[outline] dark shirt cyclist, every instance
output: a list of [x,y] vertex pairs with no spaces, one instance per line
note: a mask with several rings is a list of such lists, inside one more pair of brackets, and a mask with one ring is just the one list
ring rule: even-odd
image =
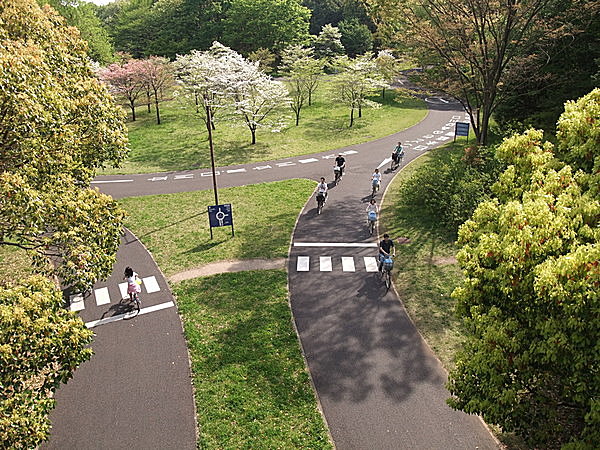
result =
[[395,255],[395,249],[393,241],[389,238],[389,234],[385,233],[383,237],[384,239],[379,242],[379,270],[381,271],[384,259],[391,254]]
[[339,154],[335,159],[335,162],[336,166],[340,167],[342,172],[343,173],[345,166],[345,158],[341,155],[343,154]]

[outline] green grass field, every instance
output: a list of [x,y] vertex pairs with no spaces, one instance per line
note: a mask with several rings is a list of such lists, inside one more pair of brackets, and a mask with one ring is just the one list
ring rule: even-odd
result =
[[406,307],[417,327],[446,368],[450,368],[456,351],[461,341],[459,322],[454,313],[454,300],[449,296],[462,278],[460,269],[454,258],[457,248],[452,235],[439,229],[436,218],[423,213],[419,205],[406,204],[402,201],[401,190],[402,182],[410,177],[417,167],[430,165],[434,162],[431,157],[432,152],[449,151],[444,147],[425,154],[410,164],[397,175],[388,189],[383,202],[380,224],[380,233],[388,232],[392,237],[408,237],[411,243],[396,246],[397,255],[395,272],[395,284],[401,300]]
[[174,286],[190,352],[200,435],[198,449],[260,449],[291,448],[324,449],[332,448],[321,416],[318,409],[290,316],[287,295],[287,277],[285,271],[256,271],[225,274],[185,281]]
[[130,214],[126,224],[148,248],[165,274],[170,275],[211,262],[230,259],[273,258],[287,256],[290,239],[297,215],[316,185],[312,180],[290,180],[279,182],[261,184],[235,188],[224,188],[219,191],[219,202],[232,204],[235,237],[231,237],[231,227],[213,228],[214,240],[210,238],[206,206],[214,203],[212,191],[203,191],[122,199],[120,203]]
[[[327,100],[328,85],[324,81],[314,97],[313,105],[302,110],[300,125],[295,127],[290,109],[286,126],[278,133],[259,128],[257,132],[257,143],[252,146],[250,132],[243,122],[222,120],[216,115],[216,129],[213,133],[216,165],[221,166],[276,159],[329,150],[360,143],[388,135],[409,127],[423,119],[427,113],[426,105],[420,100],[389,90],[384,100],[379,95],[372,99],[382,104],[381,109],[363,109],[363,117],[355,120],[355,125],[349,129],[349,109]],[[210,167],[210,160],[207,131],[203,121],[191,108],[185,108],[178,101],[169,101],[160,105],[162,124],[157,126],[154,109],[149,114],[143,106],[137,109],[137,121],[128,123],[131,154],[121,168],[104,170],[98,174],[159,172]]]

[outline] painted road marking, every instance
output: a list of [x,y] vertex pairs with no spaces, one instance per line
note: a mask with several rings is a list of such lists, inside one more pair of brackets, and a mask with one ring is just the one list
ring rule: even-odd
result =
[[95,288],[94,292],[96,303],[99,306],[110,303],[110,297],[107,286],[102,288],[96,289]]
[[193,179],[194,177],[194,175],[192,174],[184,174],[182,175],[176,175],[174,176],[174,180],[185,179]]
[[426,150],[428,147],[424,145],[420,145],[416,147],[414,147],[414,151],[415,150],[419,151]]
[[378,247],[378,244],[376,242],[366,243],[352,243],[316,242],[313,243],[309,242],[294,242],[293,246],[296,247]]
[[297,164],[294,162],[285,162],[283,163],[277,163],[276,165],[279,167],[295,166]]
[[[130,314],[121,314],[110,317],[92,321],[88,322],[85,324],[87,328],[92,328],[97,326],[122,320],[130,316]],[[168,302],[140,309],[138,316],[154,312],[173,307],[175,306],[173,301]]]
[[341,152],[342,155],[347,155],[359,153],[357,151],[353,150],[347,150],[349,151]]
[[270,169],[273,167],[269,165],[265,165],[263,166],[257,166],[252,169],[255,170],[261,170]]
[[226,171],[228,174],[233,173],[245,173],[246,171],[245,167],[240,169],[230,169]]
[[113,183],[123,183],[132,182],[135,180],[129,179],[123,179],[119,180],[106,180],[96,181],[92,181],[91,184]]
[[160,177],[153,177],[148,179],[148,180],[153,182],[158,181],[165,181],[169,178],[166,176],[162,176]]
[[331,159],[336,157],[336,155],[334,154],[330,155],[328,155],[320,157],[323,159]]
[[[212,176],[212,172],[204,172],[199,174],[201,175],[199,176],[203,177],[207,177]],[[215,175],[220,175],[220,171],[215,171]]]
[[80,311],[84,309],[85,309],[84,299],[82,294],[75,294],[70,296],[70,311]]
[[332,271],[332,262],[331,257],[325,256],[320,256],[320,271]]
[[147,293],[151,293],[155,292],[160,291],[160,288],[155,277],[156,276],[152,276],[148,277],[142,278],[143,283]]
[[376,272],[378,271],[378,267],[377,260],[375,257],[363,257],[366,271],[369,272]]
[[346,272],[355,272],[355,268],[354,259],[353,257],[342,257],[342,263],[343,271]]
[[393,160],[391,159],[393,158],[389,157],[385,159],[377,166],[378,169],[384,166]]
[[128,284],[127,282],[123,282],[118,284],[122,300],[123,299],[129,298],[129,293],[128,295],[127,288]]
[[297,261],[297,271],[302,272],[304,272],[309,271],[309,267],[310,257],[306,256],[298,256]]
[[315,158],[311,158],[307,159],[299,160],[299,162],[303,164],[315,162],[318,162],[319,160]]

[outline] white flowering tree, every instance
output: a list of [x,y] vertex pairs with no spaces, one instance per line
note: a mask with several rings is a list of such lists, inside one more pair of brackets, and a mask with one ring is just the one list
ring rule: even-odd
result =
[[[379,72],[385,81],[389,84],[393,83],[396,78],[400,73],[400,69],[398,60],[394,56],[390,50],[385,49],[380,51],[374,61]],[[385,98],[385,91],[386,87],[383,87],[382,91],[382,98]]]
[[259,126],[274,129],[282,126],[282,115],[277,113],[289,103],[287,90],[282,83],[274,80],[259,70],[258,63],[249,61],[233,50],[215,41],[209,50],[205,52],[194,51],[187,55],[179,56],[176,61],[177,75],[187,92],[193,97],[195,102],[202,100],[204,108],[211,114],[215,109],[220,107],[232,113],[233,117],[241,117],[252,133],[252,144],[256,144],[256,131]]
[[377,69],[372,53],[368,53],[351,59],[346,56],[338,57],[335,64],[339,73],[333,78],[334,94],[334,99],[349,107],[350,109],[350,121],[349,126],[352,127],[354,122],[354,112],[358,109],[358,117],[362,117],[362,107],[380,108],[381,104],[370,100],[368,97],[375,95],[379,89],[383,89],[387,84]]

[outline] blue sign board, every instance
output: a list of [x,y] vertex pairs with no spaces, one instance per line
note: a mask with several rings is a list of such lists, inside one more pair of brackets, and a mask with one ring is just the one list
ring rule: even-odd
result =
[[225,204],[221,205],[208,206],[208,211],[210,226],[211,228],[216,227],[229,226],[233,226],[232,209],[230,204]]
[[456,122],[455,127],[455,136],[469,136],[469,123]]

